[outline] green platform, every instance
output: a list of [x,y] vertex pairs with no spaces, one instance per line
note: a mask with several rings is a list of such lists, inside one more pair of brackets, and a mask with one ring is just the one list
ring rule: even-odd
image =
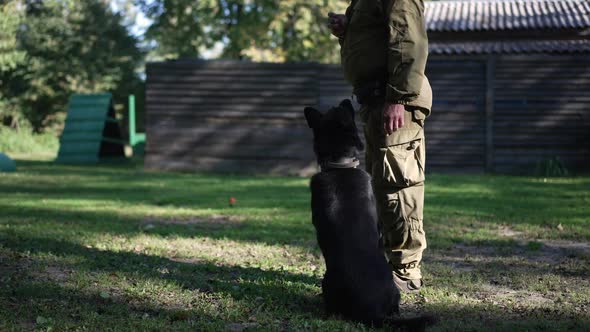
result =
[[123,140],[119,124],[115,117],[115,113],[110,92],[102,94],[74,94],[70,99],[64,131],[60,139],[60,147],[56,161],[60,163],[93,164],[107,158],[120,157],[125,157],[124,149],[125,141]]
[[12,172],[16,171],[16,163],[10,158],[6,155],[0,152],[0,172]]
[[136,104],[134,95],[130,95],[128,100],[129,118],[129,145],[131,146],[134,156],[143,156],[145,148],[145,142],[146,138],[145,133],[137,133],[136,128]]

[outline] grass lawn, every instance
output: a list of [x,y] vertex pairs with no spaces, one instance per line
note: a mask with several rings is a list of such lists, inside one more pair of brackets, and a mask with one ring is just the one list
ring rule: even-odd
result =
[[[0,331],[41,330],[150,330],[155,331],[178,330],[259,330],[335,331],[364,329],[360,326],[323,316],[319,287],[324,268],[310,220],[308,179],[291,177],[258,177],[144,172],[141,167],[126,165],[82,167],[57,165],[44,161],[18,161],[18,173],[0,174]],[[441,321],[432,331],[574,331],[589,331],[590,321],[590,177],[548,179],[500,176],[431,174],[427,181],[425,225],[429,242],[423,268],[427,286],[418,294],[403,296],[402,314],[407,317],[422,311],[437,313]],[[230,197],[237,199],[234,207],[227,204]]]

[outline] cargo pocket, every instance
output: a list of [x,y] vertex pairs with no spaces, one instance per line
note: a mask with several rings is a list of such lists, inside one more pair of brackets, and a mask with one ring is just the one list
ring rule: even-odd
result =
[[399,193],[398,192],[386,194],[386,208],[380,217],[383,223],[382,228],[383,246],[389,250],[393,250],[401,248],[407,240],[408,234],[408,224],[406,221],[406,215],[404,209],[404,203]]
[[382,172],[384,181],[397,187],[408,187],[423,182],[425,178],[424,165],[424,154],[423,139],[417,139],[406,143],[389,146],[380,150],[383,155]]
[[399,189],[393,192],[384,192],[383,196],[386,200],[385,204],[381,207],[379,219],[381,224],[381,230],[382,242],[388,262],[394,266],[413,262],[420,261],[422,252],[426,247],[426,239],[422,224],[423,186],[415,186]]

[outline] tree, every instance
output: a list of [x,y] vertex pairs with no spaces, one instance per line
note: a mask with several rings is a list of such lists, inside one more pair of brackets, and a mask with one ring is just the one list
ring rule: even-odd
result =
[[337,43],[331,37],[326,25],[328,11],[343,11],[347,4],[345,1],[329,0],[313,0],[309,1],[297,0],[207,0],[203,1],[181,0],[137,0],[139,4],[147,16],[154,21],[145,36],[157,45],[152,51],[155,58],[197,57],[219,44],[223,45],[221,57],[234,59],[245,58],[270,61],[308,61],[335,62],[338,56]]
[[25,61],[26,54],[23,50],[18,48],[17,32],[22,22],[24,15],[22,8],[22,4],[18,1],[0,1],[0,120],[5,120],[7,124],[13,127],[17,127],[18,109],[15,100],[6,96],[3,88],[8,84],[9,78],[8,73],[13,70]]
[[87,0],[83,1],[63,0],[28,0],[24,7],[26,11],[23,23],[17,36],[20,43],[19,47],[27,53],[26,61],[4,75],[10,78],[8,85],[1,88],[6,97],[18,98],[22,115],[28,119],[37,132],[44,127],[63,120],[63,113],[66,109],[69,96],[73,93],[88,93],[104,91],[119,93],[129,89],[137,79],[135,71],[143,56],[138,48],[136,38],[130,36],[126,28],[122,23],[123,17],[112,12],[106,0]]
[[23,11],[19,1],[0,1],[0,72],[8,71],[14,68],[25,60],[25,52],[17,48],[17,41],[16,34],[23,18]]
[[339,46],[327,27],[327,15],[329,11],[344,12],[346,5],[346,1],[335,1],[331,0],[317,1],[302,1],[293,0],[289,1],[279,1],[279,7],[269,26],[271,32],[269,46],[282,52],[286,61],[313,61],[334,63],[339,61]]

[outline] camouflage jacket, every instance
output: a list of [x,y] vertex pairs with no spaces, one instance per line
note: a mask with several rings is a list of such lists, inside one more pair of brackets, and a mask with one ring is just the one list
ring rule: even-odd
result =
[[428,42],[424,19],[424,7],[423,0],[353,0],[346,12],[348,23],[344,36],[340,39],[342,66],[347,79],[354,87],[380,80],[386,83],[385,94],[388,102],[414,106],[421,108],[429,113],[432,103],[432,92],[429,83],[424,74],[428,53]]

